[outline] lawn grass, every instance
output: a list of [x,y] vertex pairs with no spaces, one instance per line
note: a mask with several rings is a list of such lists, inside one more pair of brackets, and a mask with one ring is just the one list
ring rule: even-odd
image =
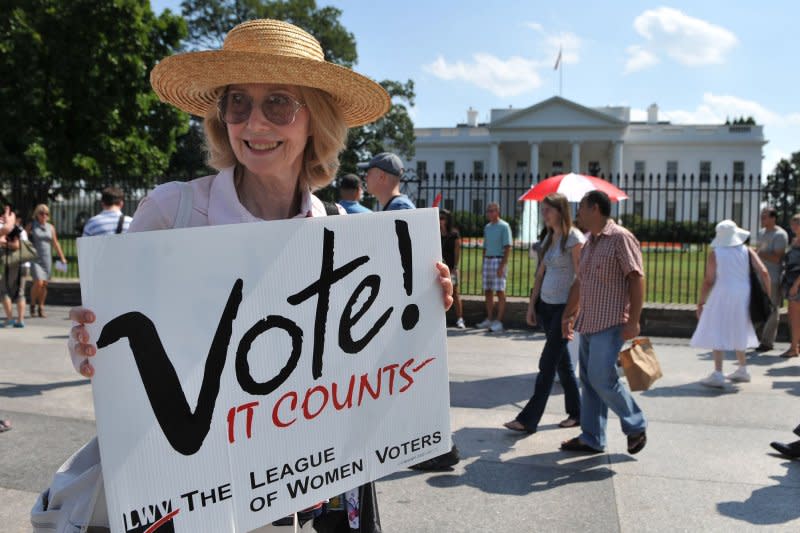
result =
[[[646,284],[645,301],[657,303],[696,303],[704,272],[707,252],[703,250],[647,250],[643,254]],[[528,296],[530,289],[533,285],[535,273],[535,261],[529,258],[527,248],[515,248],[510,257],[506,291],[509,296]],[[460,266],[460,293],[467,295],[482,295],[482,248],[462,248],[462,256]]]
[[[678,249],[659,249],[655,247],[644,251],[643,255],[646,281],[645,301],[656,303],[696,303],[704,273],[707,252],[706,248],[684,250]],[[528,296],[534,281],[536,261],[529,258],[527,247],[517,246],[512,252],[508,273],[507,292],[509,296]],[[474,247],[463,247],[460,268],[460,293],[467,295],[482,295],[482,248]],[[76,238],[61,238],[60,243],[68,261],[68,270],[65,274],[54,270],[54,278],[79,278]]]

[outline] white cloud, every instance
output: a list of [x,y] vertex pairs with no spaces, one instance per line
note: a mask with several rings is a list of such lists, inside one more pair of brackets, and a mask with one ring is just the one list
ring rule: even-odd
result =
[[638,71],[654,65],[659,57],[666,56],[683,65],[692,67],[724,63],[726,55],[738,42],[737,36],[727,29],[704,20],[692,17],[676,9],[665,7],[645,11],[634,20],[633,27],[645,40],[644,44],[632,46],[627,49],[628,57],[625,68],[626,73]]
[[652,53],[642,47],[637,45],[629,46],[627,50],[630,59],[626,62],[625,71],[626,74],[632,72],[639,71],[659,63],[660,60]]
[[423,66],[423,69],[444,80],[459,80],[468,82],[487,90],[500,97],[514,96],[538,88],[541,84],[541,79],[537,71],[539,64],[531,60],[516,56],[504,60],[487,53],[475,53],[472,62],[464,62],[460,61],[449,63],[440,55],[433,63]]
[[440,55],[433,62],[422,67],[426,71],[441,79],[450,81],[458,80],[467,82],[489,91],[500,98],[514,96],[537,89],[542,84],[541,71],[552,71],[560,49],[562,53],[562,63],[567,64],[577,64],[580,60],[581,39],[575,34],[570,32],[551,33],[546,31],[540,23],[529,21],[522,25],[542,35],[538,43],[540,52],[536,58],[514,56],[504,59],[486,52],[473,53],[472,61],[449,61]]

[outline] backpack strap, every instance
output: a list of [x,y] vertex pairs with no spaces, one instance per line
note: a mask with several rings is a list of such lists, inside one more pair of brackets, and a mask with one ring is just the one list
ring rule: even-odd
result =
[[336,204],[331,202],[326,202],[324,201],[322,202],[325,208],[326,214],[328,216],[340,215],[339,210]]
[[193,207],[193,188],[190,182],[180,182],[180,199],[177,213],[173,228],[182,228],[187,227],[190,221],[191,214]]
[[121,234],[123,229],[125,214],[121,212],[115,232],[115,234]]

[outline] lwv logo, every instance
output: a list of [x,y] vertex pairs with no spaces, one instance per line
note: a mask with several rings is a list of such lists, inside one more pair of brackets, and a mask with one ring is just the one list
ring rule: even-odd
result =
[[128,513],[123,513],[124,528],[126,533],[175,533],[174,525],[172,518],[178,513],[179,509],[174,511],[172,509],[172,502],[168,500],[154,505],[149,505],[129,511]]

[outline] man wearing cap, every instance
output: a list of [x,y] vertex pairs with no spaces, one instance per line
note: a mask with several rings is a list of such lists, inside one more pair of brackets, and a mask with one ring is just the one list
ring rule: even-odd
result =
[[339,191],[340,199],[338,203],[343,207],[348,214],[369,213],[373,211],[359,203],[363,196],[362,183],[359,177],[354,174],[346,174],[339,179]]
[[400,192],[400,179],[404,171],[401,159],[393,153],[385,152],[376,155],[367,163],[358,164],[359,168],[367,170],[365,180],[368,192],[376,197],[384,211],[407,209],[414,209],[415,205],[408,197]]
[[[400,158],[392,153],[384,152],[376,155],[367,164],[358,164],[359,168],[367,169],[366,180],[367,190],[378,199],[383,211],[410,209],[415,209],[415,206],[407,196],[400,193],[400,179],[404,170]],[[460,455],[454,442],[450,451],[409,467],[416,470],[427,471],[433,471],[448,470],[460,461]]]

